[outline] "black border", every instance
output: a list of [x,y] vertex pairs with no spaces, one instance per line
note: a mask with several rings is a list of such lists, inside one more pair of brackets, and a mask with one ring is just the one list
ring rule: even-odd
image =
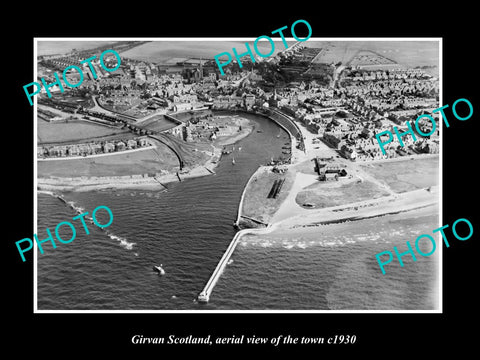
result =
[[[473,118],[463,122],[452,120],[450,128],[444,131],[443,186],[443,224],[452,224],[457,218],[467,218],[478,228],[477,215],[473,206],[478,195],[476,172],[476,142],[478,96],[474,89],[477,77],[474,7],[457,3],[446,10],[437,4],[425,9],[416,4],[402,2],[394,6],[384,3],[381,8],[359,3],[355,7],[340,3],[328,6],[322,2],[311,7],[305,3],[284,5],[277,3],[264,10],[250,3],[197,4],[180,6],[171,11],[169,7],[131,4],[121,9],[102,9],[94,3],[81,10],[49,7],[23,13],[18,26],[4,29],[4,74],[8,80],[4,87],[4,138],[8,139],[3,158],[7,162],[3,173],[6,201],[4,252],[9,268],[3,274],[9,288],[2,294],[8,305],[4,308],[7,318],[5,344],[18,351],[28,347],[53,356],[72,353],[97,356],[101,353],[140,355],[147,352],[159,357],[172,350],[179,355],[185,350],[195,356],[202,356],[204,351],[219,353],[222,349],[230,352],[283,353],[299,354],[305,351],[317,356],[364,350],[372,356],[388,356],[399,352],[408,356],[422,352],[426,354],[449,348],[466,350],[475,344],[470,313],[475,312],[476,286],[474,269],[478,231],[467,242],[452,241],[449,249],[444,248],[443,314],[110,314],[33,314],[33,256],[22,263],[13,242],[33,234],[33,125],[33,110],[26,101],[22,86],[33,79],[33,37],[186,37],[228,37],[243,36],[256,37],[303,18],[311,24],[314,37],[443,37],[443,103],[452,104],[457,98],[468,98],[475,108]],[[355,334],[358,342],[351,346],[284,346],[280,348],[269,346],[185,346],[133,345],[130,340],[135,333],[147,336],[189,335],[238,335],[275,336],[280,334],[296,336],[328,337],[337,334]]]

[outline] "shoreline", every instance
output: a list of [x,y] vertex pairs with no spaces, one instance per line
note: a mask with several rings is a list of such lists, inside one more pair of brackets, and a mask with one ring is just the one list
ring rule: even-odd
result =
[[[234,144],[248,136],[253,132],[254,126],[250,125],[236,134],[223,137],[211,145],[213,149],[212,154],[208,160],[203,163],[185,171],[179,171],[175,173],[168,173],[158,176],[145,176],[140,174],[117,176],[85,176],[68,178],[64,177],[37,178],[37,190],[42,191],[78,191],[82,192],[99,190],[114,189],[130,189],[153,190],[160,188],[166,190],[165,184],[182,181],[187,179],[212,175],[216,175],[214,169],[217,167],[222,156],[223,146]],[[62,158],[54,160],[69,160],[69,158]],[[145,148],[150,149],[151,147]]]
[[271,227],[279,230],[304,228],[349,221],[355,221],[393,214],[405,212],[439,205],[438,198],[438,187],[432,187],[431,191],[420,189],[408,192],[376,199],[363,201],[332,207],[307,211],[312,213],[304,213],[300,215],[291,216],[280,220],[272,224]]
[[221,154],[221,148],[215,148],[210,159],[203,164],[188,170],[188,172],[167,173],[163,175],[153,177],[149,176],[145,177],[141,175],[110,176],[100,177],[89,177],[67,178],[60,177],[42,178],[37,178],[37,190],[42,191],[78,191],[82,192],[98,190],[113,189],[131,189],[154,190],[160,188],[166,189],[165,184],[182,181],[186,179],[199,177],[216,174],[214,170],[218,164]]
[[[165,188],[164,184],[181,181],[178,176],[182,179],[192,178],[216,174],[214,170],[218,164],[222,156],[221,152],[224,146],[232,145],[251,134],[255,128],[254,124],[250,124],[250,120],[241,116],[242,113],[251,114],[269,119],[285,130],[289,135],[292,146],[295,140],[287,129],[286,129],[273,118],[267,115],[255,112],[232,110],[225,110],[221,109],[217,110],[218,116],[238,116],[238,120],[241,122],[245,121],[244,128],[238,133],[220,137],[210,145],[214,148],[212,156],[205,163],[195,166],[187,172],[167,173],[163,175],[155,177],[145,177],[141,174],[112,176],[97,176],[63,177],[54,176],[49,178],[41,177],[37,177],[37,182],[36,186],[38,190],[55,191],[89,191],[111,189],[133,189],[154,190],[160,188]],[[72,158],[60,158],[48,160],[69,160]]]

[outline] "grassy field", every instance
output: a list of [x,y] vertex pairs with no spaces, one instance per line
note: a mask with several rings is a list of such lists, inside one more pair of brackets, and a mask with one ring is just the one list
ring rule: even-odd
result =
[[120,134],[129,134],[128,130],[121,130],[86,122],[51,123],[40,119],[38,119],[37,134],[37,140],[39,145],[44,143],[65,142],[73,142],[83,140],[91,140],[96,137]]
[[351,60],[359,50],[369,50],[394,61],[400,64],[412,67],[427,65],[439,65],[439,47],[437,41],[327,41],[329,42],[309,40],[305,45],[311,47],[315,47],[326,48],[316,60],[316,62],[325,63],[335,63],[340,61],[344,64]]
[[319,182],[312,185],[299,192],[296,198],[296,202],[300,205],[307,203],[315,205],[315,208],[321,208],[335,206],[366,200],[374,199],[388,195],[388,193],[372,182],[367,181],[359,182],[355,180],[342,179],[338,181]]
[[[282,203],[286,198],[295,178],[295,173],[290,171],[289,171],[284,174],[277,174],[270,171],[266,172],[257,172],[254,178],[250,181],[249,186],[246,192],[243,205],[242,214],[267,223],[279,208]],[[285,181],[277,198],[267,198],[270,191],[275,180],[285,178]]]
[[439,185],[439,157],[432,157],[424,159],[407,160],[399,161],[373,163],[360,166],[366,172],[372,175],[377,179],[386,183],[393,191],[401,193],[431,186]]
[[164,145],[159,144],[158,148],[123,154],[118,154],[99,157],[72,160],[42,161],[38,161],[38,177],[48,177],[52,176],[65,177],[96,176],[119,176],[161,172],[162,169],[167,170],[173,170],[178,168],[178,160],[174,153]]
[[300,163],[295,164],[294,169],[305,174],[308,174],[317,175],[317,173],[315,170],[315,164],[313,160],[307,160]]

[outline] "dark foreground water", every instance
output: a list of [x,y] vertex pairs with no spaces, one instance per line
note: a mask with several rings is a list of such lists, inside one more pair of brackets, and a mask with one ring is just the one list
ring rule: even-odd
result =
[[[45,254],[38,254],[38,310],[179,310],[294,309],[317,310],[340,309],[433,309],[435,305],[434,286],[436,270],[434,258],[419,258],[417,262],[408,261],[404,269],[397,265],[387,268],[388,275],[382,276],[373,256],[379,251],[392,250],[393,244],[416,239],[414,234],[429,233],[438,226],[438,216],[425,213],[387,216],[380,218],[325,227],[315,236],[282,239],[278,238],[249,236],[242,240],[214,290],[209,305],[194,302],[235,234],[232,224],[236,216],[243,187],[257,167],[281,153],[281,148],[289,138],[275,123],[249,115],[256,123],[256,130],[236,145],[234,166],[231,162],[231,155],[225,156],[216,170],[216,175],[169,184],[169,192],[134,190],[99,191],[82,193],[64,193],[65,199],[90,212],[99,205],[107,205],[114,214],[113,224],[104,231],[87,222],[91,234],[84,234],[80,223],[76,220],[77,237],[71,244],[58,244],[57,250],[45,243]],[[70,221],[76,212],[52,196],[38,194],[38,232],[40,240],[46,237],[45,228],[53,230],[60,221]],[[152,271],[152,266],[162,264],[167,274],[161,277]],[[65,239],[70,238],[68,230],[63,229]]]

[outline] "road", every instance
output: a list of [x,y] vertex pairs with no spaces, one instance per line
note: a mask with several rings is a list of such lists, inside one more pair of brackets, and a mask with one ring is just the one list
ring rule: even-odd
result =
[[[118,113],[105,109],[99,105],[98,101],[96,97],[92,95],[92,99],[95,105],[93,108],[89,109],[90,110],[105,114],[111,116],[115,116],[119,115]],[[137,119],[131,116],[122,114],[122,116],[123,116],[132,120],[137,121]]]

